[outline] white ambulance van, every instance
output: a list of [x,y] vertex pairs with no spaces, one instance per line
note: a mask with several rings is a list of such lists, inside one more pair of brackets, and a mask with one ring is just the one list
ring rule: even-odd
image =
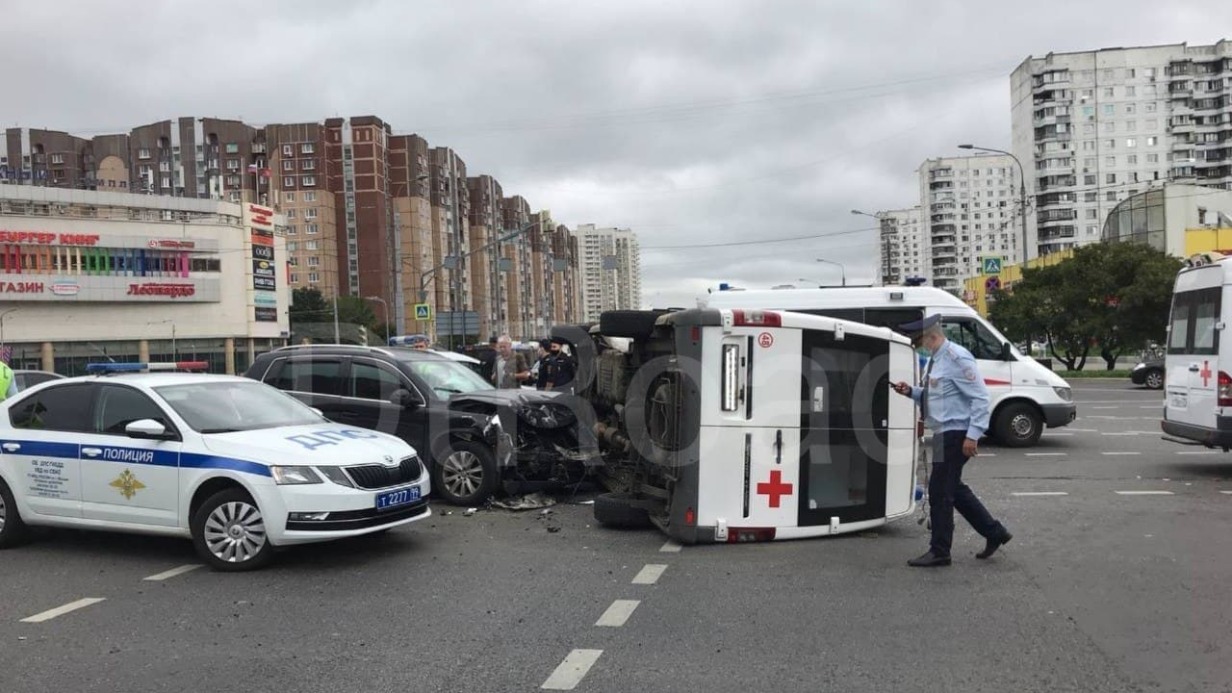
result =
[[1076,409],[1069,384],[1062,378],[1021,352],[979,314],[957,297],[937,287],[838,287],[832,288],[790,288],[766,290],[727,289],[710,294],[698,302],[709,308],[744,307],[791,311],[843,319],[891,329],[933,314],[940,314],[947,338],[971,351],[989,390],[992,408],[989,435],[1007,447],[1029,447],[1037,443],[1045,426],[1049,428],[1064,427],[1076,419]]
[[1218,447],[1227,452],[1232,446],[1232,364],[1221,360],[1220,353],[1232,354],[1230,339],[1228,311],[1232,309],[1232,259],[1217,253],[1204,253],[1187,259],[1175,281],[1166,344],[1164,417],[1161,423],[1164,433],[1180,442]]

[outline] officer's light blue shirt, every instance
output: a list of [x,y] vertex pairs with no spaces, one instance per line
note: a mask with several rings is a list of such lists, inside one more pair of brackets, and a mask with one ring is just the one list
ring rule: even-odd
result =
[[[979,373],[976,361],[970,352],[963,347],[947,340],[933,357],[928,400],[928,416],[925,423],[931,430],[939,432],[956,431],[966,431],[966,437],[978,441],[988,428],[990,415],[990,400],[985,383]],[[923,387],[913,386],[911,393],[913,400],[919,405],[923,392]]]

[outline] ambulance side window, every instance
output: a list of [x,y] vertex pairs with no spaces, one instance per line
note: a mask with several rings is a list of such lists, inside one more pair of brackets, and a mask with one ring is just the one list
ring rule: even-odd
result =
[[86,432],[92,429],[90,415],[92,402],[93,386],[84,384],[53,386],[43,390],[10,410],[10,422],[15,428],[26,429],[79,432]]
[[978,360],[1002,360],[1001,344],[983,324],[975,320],[960,318],[944,318],[942,324],[947,339],[964,347]]

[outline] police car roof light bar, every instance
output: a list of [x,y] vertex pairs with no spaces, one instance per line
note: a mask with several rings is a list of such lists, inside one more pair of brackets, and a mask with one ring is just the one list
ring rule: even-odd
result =
[[147,363],[91,363],[86,366],[87,372],[100,374],[111,373],[170,371],[206,371],[209,367],[209,363],[205,361],[181,361],[177,362]]

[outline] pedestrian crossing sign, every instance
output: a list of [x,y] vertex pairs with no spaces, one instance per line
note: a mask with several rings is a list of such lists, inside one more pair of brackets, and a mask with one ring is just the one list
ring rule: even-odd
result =
[[983,274],[988,275],[998,275],[1001,273],[1003,257],[982,257]]
[[430,304],[426,303],[419,303],[414,305],[415,319],[418,321],[427,321],[432,319],[432,312]]

